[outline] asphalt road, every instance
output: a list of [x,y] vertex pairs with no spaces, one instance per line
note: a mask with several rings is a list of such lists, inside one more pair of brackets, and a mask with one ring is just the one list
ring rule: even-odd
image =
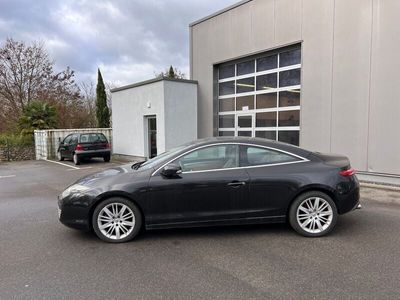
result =
[[0,163],[0,299],[217,299],[313,299],[400,299],[400,205],[384,203],[363,199],[364,208],[340,217],[335,231],[329,236],[316,239],[304,238],[296,234],[286,225],[266,225],[175,230],[165,230],[144,232],[133,242],[115,245],[102,242],[90,233],[84,233],[67,228],[60,224],[57,217],[56,197],[65,186],[81,176],[112,165],[96,162],[80,166],[80,170],[53,163],[41,162]]

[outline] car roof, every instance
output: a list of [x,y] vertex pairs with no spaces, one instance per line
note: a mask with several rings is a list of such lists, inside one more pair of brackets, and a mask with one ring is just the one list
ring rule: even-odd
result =
[[196,148],[200,146],[205,146],[210,144],[227,143],[238,143],[255,145],[267,147],[274,148],[292,153],[300,156],[305,157],[309,156],[312,152],[294,145],[289,144],[273,140],[263,138],[249,137],[208,137],[210,138],[205,138],[197,140],[187,144],[187,146],[192,146],[189,148]]

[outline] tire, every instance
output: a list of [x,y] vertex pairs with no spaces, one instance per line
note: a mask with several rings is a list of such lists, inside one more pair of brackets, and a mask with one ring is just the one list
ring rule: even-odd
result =
[[59,161],[64,161],[64,157],[62,156],[60,151],[57,152],[57,157]]
[[132,240],[140,231],[142,224],[142,216],[140,211],[134,203],[126,199],[118,197],[114,197],[105,200],[102,202],[95,208],[92,219],[93,228],[97,236],[103,241],[111,243],[123,243]]
[[110,162],[110,155],[107,155],[103,157],[105,163],[106,162]]
[[81,160],[77,154],[74,154],[73,157],[73,161],[75,165],[79,165],[81,161]]
[[289,221],[293,229],[298,233],[306,237],[318,237],[323,236],[331,232],[334,228],[337,222],[337,217],[338,215],[336,206],[333,200],[325,193],[317,191],[311,191],[300,195],[295,199],[290,208],[289,215]]

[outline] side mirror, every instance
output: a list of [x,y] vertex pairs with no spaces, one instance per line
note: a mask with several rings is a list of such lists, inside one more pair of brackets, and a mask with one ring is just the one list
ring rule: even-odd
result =
[[180,166],[176,164],[170,164],[166,166],[165,166],[161,172],[162,175],[166,177],[172,177],[174,176],[182,173],[182,170]]

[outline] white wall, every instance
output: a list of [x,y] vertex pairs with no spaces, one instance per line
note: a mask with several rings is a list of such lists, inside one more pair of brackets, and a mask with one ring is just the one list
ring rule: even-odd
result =
[[[146,157],[145,148],[145,139],[144,116],[155,115],[157,119],[157,147],[158,153],[165,152],[165,136],[164,115],[163,80],[112,93],[112,114],[114,153],[119,154],[143,157]],[[148,109],[148,103],[152,106]]]
[[193,83],[189,83],[169,81],[164,81],[165,103],[165,121],[166,133],[165,143],[166,151],[187,142],[197,139],[197,84]]
[[112,114],[114,153],[119,154],[140,157],[147,157],[147,125],[145,121],[145,116],[156,116],[157,128],[157,150],[158,154],[182,144],[197,139],[197,83],[186,80],[172,80],[164,79],[164,80],[145,82],[122,88],[112,92]]

